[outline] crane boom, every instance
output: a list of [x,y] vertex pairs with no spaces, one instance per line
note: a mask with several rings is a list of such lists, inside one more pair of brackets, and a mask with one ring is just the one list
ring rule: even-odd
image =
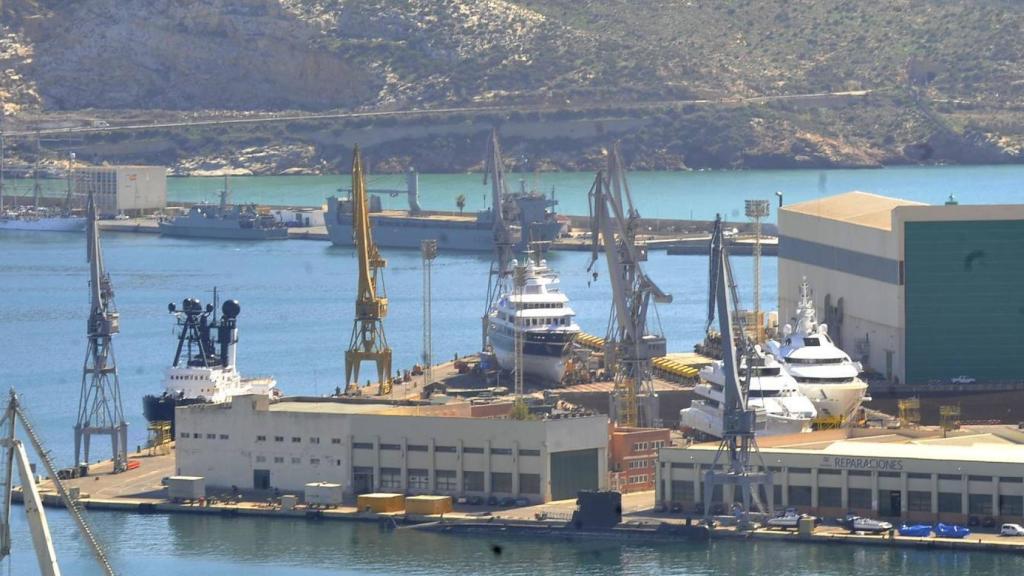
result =
[[387,265],[373,241],[369,213],[368,199],[359,148],[356,146],[353,153],[352,186],[353,241],[358,259],[358,280],[354,323],[349,347],[346,353],[346,389],[358,384],[360,364],[366,360],[376,363],[381,393],[389,393],[388,379],[391,374],[392,351],[387,343],[383,327],[383,318],[387,315],[388,301],[385,293],[381,271]]

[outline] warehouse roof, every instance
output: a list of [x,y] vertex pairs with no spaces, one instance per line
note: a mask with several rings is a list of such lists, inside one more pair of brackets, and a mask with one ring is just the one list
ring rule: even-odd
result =
[[780,211],[796,213],[885,230],[891,230],[893,209],[900,206],[925,206],[926,204],[859,191],[853,191],[814,200],[798,203],[783,207]]

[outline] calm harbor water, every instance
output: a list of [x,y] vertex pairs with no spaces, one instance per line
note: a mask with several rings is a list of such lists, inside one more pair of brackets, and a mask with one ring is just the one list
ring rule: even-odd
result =
[[[1022,559],[984,554],[876,550],[869,548],[717,543],[712,546],[639,546],[602,543],[503,542],[504,552],[496,556],[488,539],[459,540],[405,531],[381,535],[376,527],[297,521],[90,514],[122,573],[139,574],[249,574],[404,573],[429,575],[455,572],[492,574],[637,573],[698,574],[777,573],[839,575],[1013,573],[1024,567]],[[241,301],[239,364],[244,375],[273,374],[288,394],[327,394],[342,384],[343,355],[352,327],[355,258],[352,250],[309,241],[249,243],[173,239],[131,234],[109,234],[104,237],[105,259],[114,283],[123,332],[114,340],[132,447],[145,443],[141,396],[159,389],[162,371],[173,358],[172,318],[166,313],[166,304],[192,295],[208,301],[212,288]],[[84,241],[79,235],[0,232],[0,388],[14,386],[23,394],[26,408],[58,463],[66,466],[72,458],[72,430],[78,399],[88,300]],[[671,217],[709,217],[716,211],[742,210],[742,199],[785,189],[787,201],[817,195],[822,179],[826,192],[857,188],[938,203],[953,191],[965,202],[1020,202],[1024,197],[1024,167],[907,169],[819,172],[639,174],[630,177],[641,213]],[[485,256],[441,254],[434,265],[434,348],[437,359],[478,349],[489,261]],[[673,351],[688,350],[703,336],[708,262],[704,257],[653,254],[646,268],[651,277],[675,297],[672,304],[658,306],[657,317]],[[421,272],[418,252],[386,250],[385,282],[391,302],[386,329],[397,367],[410,367],[421,355]],[[602,336],[607,325],[610,293],[601,261],[596,283],[586,272],[589,254],[561,253],[550,256],[585,330]],[[263,189],[270,198],[251,198],[264,203],[306,203],[291,199],[279,200],[285,187],[312,205],[338,185],[338,177],[232,179],[238,197],[244,188]],[[98,574],[64,514],[49,513],[65,574]],[[556,179],[563,213],[586,213],[583,200],[590,175],[544,175],[542,183]],[[33,574],[36,570],[26,527],[17,515],[14,560],[0,564],[0,573]],[[451,179],[452,188],[479,186],[476,176],[424,176],[427,207],[445,208],[445,179]],[[776,259],[765,258],[762,293],[765,308],[776,307]],[[218,188],[219,179],[172,179],[172,199],[183,199],[189,185]],[[749,298],[750,258],[734,258],[742,298]],[[398,178],[374,186],[395,186]]]

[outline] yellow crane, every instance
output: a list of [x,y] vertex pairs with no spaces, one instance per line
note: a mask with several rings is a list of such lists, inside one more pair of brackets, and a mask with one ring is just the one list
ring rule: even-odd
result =
[[346,391],[358,386],[360,364],[365,361],[373,361],[377,367],[380,394],[390,394],[390,383],[392,352],[387,342],[383,328],[383,319],[387,314],[388,303],[381,273],[386,264],[372,238],[368,199],[360,152],[357,145],[354,150],[352,172],[352,197],[353,239],[359,262],[355,318],[349,347],[346,353]]

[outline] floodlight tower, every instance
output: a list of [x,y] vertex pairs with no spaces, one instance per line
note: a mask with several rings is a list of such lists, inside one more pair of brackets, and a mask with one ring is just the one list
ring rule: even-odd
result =
[[429,385],[432,381],[432,312],[431,308],[432,298],[432,263],[437,255],[437,240],[431,239],[421,241],[421,251],[423,271],[423,344],[424,378],[424,383]]
[[754,321],[756,325],[755,343],[760,344],[763,340],[762,336],[764,332],[764,323],[761,318],[760,309],[761,302],[760,295],[760,271],[761,249],[761,220],[769,216],[770,204],[768,200],[745,200],[745,215],[754,220],[755,240],[753,250],[753,268],[754,272],[753,287]]

